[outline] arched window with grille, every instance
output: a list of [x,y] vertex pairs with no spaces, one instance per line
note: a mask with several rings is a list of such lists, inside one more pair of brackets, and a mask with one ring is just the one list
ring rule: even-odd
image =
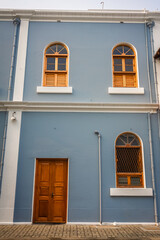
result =
[[67,87],[68,85],[68,50],[66,46],[64,44],[60,43],[53,43],[46,48],[44,56],[44,67],[43,82],[43,86],[52,87]]
[[142,151],[142,148],[140,140],[135,134],[131,133],[121,133],[116,140],[115,146],[116,162],[116,177],[117,187],[125,187],[132,188],[136,187],[136,188],[144,186],[143,175]]
[[136,88],[138,87],[137,74],[137,65],[136,54],[134,50],[130,45],[126,44],[119,44],[113,48],[112,54],[113,72],[113,87],[121,87],[132,88]]

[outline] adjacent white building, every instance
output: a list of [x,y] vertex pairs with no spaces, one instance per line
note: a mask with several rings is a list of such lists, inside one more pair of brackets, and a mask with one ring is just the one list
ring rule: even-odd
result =
[[159,97],[158,98],[160,103],[160,20],[156,20],[155,22],[155,26],[153,27],[153,31],[154,47],[154,51],[155,55],[154,56],[155,68],[156,78],[158,85],[158,95]]

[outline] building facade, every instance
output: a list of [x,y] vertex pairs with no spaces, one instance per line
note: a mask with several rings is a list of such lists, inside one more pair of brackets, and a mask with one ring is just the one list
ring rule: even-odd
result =
[[1,114],[0,128],[1,170],[0,219],[1,223],[37,223],[41,222],[50,223],[150,223],[159,222],[159,207],[160,193],[158,188],[159,178],[159,158],[160,152],[159,143],[158,102],[157,83],[152,50],[154,21],[159,21],[159,12],[136,11],[66,11],[0,10],[0,26],[2,34],[0,46],[3,58],[0,68],[0,104]]

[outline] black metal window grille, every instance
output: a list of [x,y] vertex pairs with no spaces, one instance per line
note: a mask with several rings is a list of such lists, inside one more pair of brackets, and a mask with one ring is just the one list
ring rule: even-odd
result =
[[124,133],[119,136],[116,141],[116,167],[117,187],[143,187],[143,173],[142,156],[141,145],[139,140],[137,136],[133,134],[129,133]]

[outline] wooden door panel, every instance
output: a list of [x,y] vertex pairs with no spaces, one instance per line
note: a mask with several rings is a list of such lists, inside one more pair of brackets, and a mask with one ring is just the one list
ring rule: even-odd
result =
[[66,214],[67,192],[67,159],[63,160],[47,159],[37,159],[36,166],[36,173],[35,188],[34,211],[33,222],[51,222],[62,223],[66,222]]
[[49,194],[49,187],[47,186],[42,186],[41,188],[40,186],[40,191],[39,195],[42,196],[48,196]]
[[54,190],[53,207],[53,222],[62,221],[60,222],[65,222],[66,215],[65,210],[66,212],[66,186],[67,180],[66,182],[67,171],[66,173],[67,167],[67,162],[65,161],[55,161],[54,164],[53,173],[54,183],[53,181]]
[[40,182],[44,183],[42,182],[46,183],[44,182],[49,182],[49,175],[50,177],[49,170],[50,170],[49,166],[49,162],[44,162],[46,163],[41,163],[39,164],[40,172]]
[[47,218],[48,216],[48,201],[44,200],[40,200],[39,203],[39,217]]
[[65,206],[64,201],[54,201],[54,211],[53,222],[61,221],[59,222],[65,222]]
[[50,218],[49,210],[50,200],[50,196],[51,188],[50,183],[51,173],[50,166],[50,162],[46,161],[39,161],[37,162],[36,175],[36,180],[35,185],[36,183],[35,190],[35,219],[39,222],[44,221],[48,221]]
[[64,200],[64,187],[62,186],[56,186],[54,187],[55,191],[54,189],[55,195],[55,200],[59,200],[57,199],[61,200]]
[[55,165],[55,174],[54,179],[55,177],[55,182],[59,182],[59,183],[64,181],[64,177],[63,173],[64,169],[64,166],[63,162],[57,162],[56,160]]

